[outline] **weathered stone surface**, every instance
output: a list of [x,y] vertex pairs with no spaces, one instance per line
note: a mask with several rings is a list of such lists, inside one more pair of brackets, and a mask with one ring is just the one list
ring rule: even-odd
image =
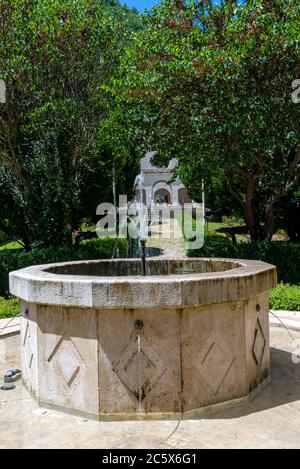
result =
[[[108,311],[102,310],[99,314],[99,348],[100,352],[99,367],[100,391],[100,413],[106,413],[161,412],[171,413],[179,412],[181,408],[180,397],[181,377],[180,360],[180,314],[177,310],[164,309],[152,310],[126,310]],[[136,329],[135,324],[136,320],[144,322],[142,329]]]
[[247,389],[247,393],[250,392],[269,375],[270,354],[269,345],[269,312],[268,296],[267,294],[263,294],[255,298],[250,299],[245,305],[245,316],[246,338],[245,350],[246,362]]
[[[190,258],[171,260],[155,258],[148,258],[147,263],[148,276],[144,277],[139,276],[140,262],[134,259],[90,261],[67,263],[30,267],[10,273],[10,292],[28,302],[69,306],[104,308],[144,308],[197,305],[223,302],[247,299],[269,290],[276,284],[276,272],[275,267],[260,261],[221,259]],[[90,268],[91,274],[87,275]]]
[[226,259],[152,259],[147,259],[148,277],[138,276],[140,265],[138,260],[90,261],[31,267],[10,274],[10,288],[12,293],[22,298],[21,336],[23,380],[30,391],[41,403],[99,418],[129,418],[140,415],[154,417],[207,409],[214,405],[245,397],[269,376],[268,292],[276,283],[276,271],[274,267],[263,262]]
[[38,397],[43,403],[56,405],[90,414],[99,414],[98,386],[98,373],[97,369],[98,355],[97,326],[97,311],[91,309],[86,311],[76,308],[65,308],[49,306],[38,306],[38,345],[39,349],[38,360],[39,393]]
[[184,406],[185,410],[192,410],[246,395],[245,344],[245,308],[243,302],[209,305],[184,310],[182,325],[182,353],[183,389]]
[[38,328],[37,323],[37,305],[33,303],[28,304],[22,300],[21,305],[20,329],[21,349],[22,375],[23,381],[32,394],[36,397],[38,397],[39,391],[38,368],[38,345],[37,332]]

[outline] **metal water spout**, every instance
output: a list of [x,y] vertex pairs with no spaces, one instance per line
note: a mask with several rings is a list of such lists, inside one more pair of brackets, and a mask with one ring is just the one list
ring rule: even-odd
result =
[[141,268],[142,276],[146,276],[146,240],[142,240],[141,238],[140,242],[141,248]]

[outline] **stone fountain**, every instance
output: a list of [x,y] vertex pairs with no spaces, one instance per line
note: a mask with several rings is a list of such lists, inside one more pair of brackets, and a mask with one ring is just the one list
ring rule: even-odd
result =
[[161,418],[186,418],[204,413],[248,398],[268,380],[270,368],[268,309],[268,291],[276,285],[276,271],[274,266],[259,261],[224,259],[185,258],[181,259],[147,258],[147,276],[141,276],[141,262],[136,259],[123,259],[65,263],[30,267],[10,273],[10,292],[21,299],[22,376],[25,386],[43,407],[48,406],[98,419]]

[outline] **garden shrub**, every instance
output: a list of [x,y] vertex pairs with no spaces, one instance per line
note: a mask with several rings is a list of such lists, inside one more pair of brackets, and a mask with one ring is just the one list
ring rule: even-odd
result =
[[[58,248],[51,248],[37,249],[27,252],[23,250],[8,250],[0,251],[0,296],[5,297],[9,296],[8,276],[9,272],[33,265],[45,264],[58,262],[82,260],[103,259],[111,258],[115,243],[115,238],[99,238],[85,241],[77,247],[70,245],[65,245]],[[119,247],[120,257],[127,257],[127,240],[124,238],[119,238]]]
[[189,250],[188,255],[192,257],[227,257],[241,259],[255,259],[264,261],[277,266],[278,280],[285,283],[296,284],[300,284],[300,244],[277,241],[260,241],[255,243],[243,242],[234,245],[228,238],[221,236],[207,236],[203,247],[198,250]]
[[8,299],[8,300],[1,297],[0,298],[0,319],[8,318],[11,317],[16,316],[20,313],[19,308],[20,310],[19,303],[19,299],[17,298]]
[[281,310],[300,311],[300,286],[280,283],[271,291],[269,296],[270,304],[270,308],[276,310]]

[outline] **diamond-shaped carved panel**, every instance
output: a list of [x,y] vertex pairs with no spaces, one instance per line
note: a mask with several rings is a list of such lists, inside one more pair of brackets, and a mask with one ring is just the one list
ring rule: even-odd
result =
[[34,356],[32,347],[30,330],[29,321],[27,321],[23,342],[23,348],[25,359],[26,364],[29,370],[31,368],[33,360],[33,356]]
[[201,349],[197,357],[196,356],[195,367],[208,386],[215,395],[217,394],[225,379],[235,359],[227,345],[223,343],[223,341],[212,332],[207,339]]
[[48,359],[48,361],[55,373],[61,386],[66,394],[71,394],[81,379],[87,368],[85,363],[76,347],[70,338],[63,335],[53,350]]
[[167,370],[157,354],[148,343],[144,337],[140,337],[140,345],[137,335],[131,339],[129,343],[124,349],[118,361],[113,364],[113,370],[122,382],[139,401],[143,401],[155,386],[165,372]]
[[254,337],[253,341],[252,352],[256,363],[260,368],[262,361],[266,345],[266,341],[260,322],[258,318],[257,319],[256,324],[254,332]]

